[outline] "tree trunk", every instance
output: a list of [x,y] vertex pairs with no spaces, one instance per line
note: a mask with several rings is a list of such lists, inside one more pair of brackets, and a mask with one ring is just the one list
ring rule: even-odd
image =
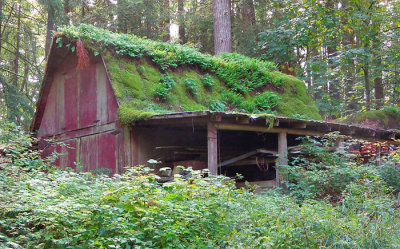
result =
[[213,8],[214,30],[214,51],[216,55],[225,52],[232,52],[232,34],[231,27],[230,4],[230,0],[213,0]]
[[256,23],[255,9],[254,6],[253,0],[243,0],[241,7],[242,25],[243,29],[249,29],[254,27]]
[[[343,70],[344,78],[344,100],[346,104],[346,109],[351,111],[356,109],[356,100],[354,92],[355,74],[356,74],[355,65],[355,61],[351,58],[347,64],[341,65],[341,70]],[[354,38],[354,34],[349,32],[348,30],[344,30],[343,38],[341,42],[343,49],[347,51],[347,47],[353,44],[355,40]],[[345,12],[348,5],[348,0],[342,0],[341,5],[342,11]],[[348,22],[346,15],[341,16],[342,23]],[[346,115],[346,113],[343,114]]]
[[171,23],[170,16],[170,1],[168,0],[164,0],[163,3],[163,9],[165,18],[163,21],[162,26],[164,35],[163,36],[163,41],[167,42],[170,41],[170,21]]
[[185,0],[178,0],[178,15],[179,33],[179,39],[181,44],[183,44],[187,43],[186,35],[185,18],[184,1]]
[[365,84],[365,88],[366,106],[366,110],[369,111],[370,109],[370,85],[369,72],[368,65],[364,66],[363,68]]
[[14,70],[13,83],[16,89],[17,89],[18,85],[18,76],[19,66],[20,48],[21,29],[21,5],[18,4],[17,7],[17,31],[16,36],[15,55],[13,65],[14,66]]
[[2,28],[3,24],[3,10],[4,0],[0,0],[0,54],[1,56],[2,44],[2,40],[3,26]]
[[48,55],[50,51],[49,51],[51,46],[53,34],[55,27],[55,20],[54,22],[55,16],[55,10],[51,3],[48,8],[47,28],[46,36],[45,51],[45,57],[47,58]]
[[376,100],[376,109],[378,109],[383,106],[384,100],[384,92],[383,87],[384,89],[383,82],[381,66],[382,62],[380,56],[377,61],[377,69],[376,76],[374,80],[375,102]]
[[[29,52],[28,54],[29,47],[29,43],[33,40],[32,33],[29,32],[29,30],[26,30],[26,32],[24,36],[25,51],[24,66],[24,72],[23,79],[20,90],[23,94],[27,88],[29,74]],[[32,58],[32,63],[35,63],[35,60],[34,62]],[[25,94],[28,95],[28,93]]]
[[65,21],[66,25],[69,25],[70,23],[69,13],[71,12],[71,5],[70,0],[64,0],[64,13]]

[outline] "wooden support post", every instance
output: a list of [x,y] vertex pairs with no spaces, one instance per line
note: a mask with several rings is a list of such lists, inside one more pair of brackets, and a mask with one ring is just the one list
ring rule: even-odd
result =
[[397,201],[396,206],[398,208],[400,208],[400,194],[399,192]]
[[282,185],[281,180],[283,179],[279,171],[280,165],[287,165],[288,163],[288,157],[287,138],[287,133],[285,132],[282,132],[278,133],[278,152],[279,156],[278,160],[278,164],[276,168],[276,186],[281,187]]
[[210,175],[217,175],[218,171],[217,172],[218,166],[218,150],[217,135],[217,131],[216,126],[212,123],[208,123],[207,128],[207,133],[208,153],[208,169],[210,173]]
[[336,145],[336,151],[340,152],[344,152],[344,148],[345,144],[344,145],[345,140],[343,136],[339,136],[337,139],[336,143],[335,147]]

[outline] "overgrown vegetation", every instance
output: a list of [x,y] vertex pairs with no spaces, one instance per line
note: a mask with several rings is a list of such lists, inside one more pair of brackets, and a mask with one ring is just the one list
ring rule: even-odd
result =
[[160,42],[139,38],[133,35],[118,34],[86,25],[81,25],[77,27],[64,27],[56,40],[59,47],[67,46],[80,38],[84,42],[85,46],[93,50],[95,54],[102,54],[106,61],[114,90],[120,101],[133,109],[143,111],[161,113],[180,111],[206,110],[218,103],[217,109],[221,111],[256,113],[276,113],[291,116],[299,113],[311,119],[317,119],[321,118],[311,98],[307,93],[303,82],[295,78],[276,71],[273,63],[250,58],[236,54],[224,54],[218,57],[203,54],[194,49],[177,44]]
[[395,106],[384,106],[382,109],[362,112],[357,113],[338,119],[338,121],[349,123],[355,123],[362,124],[366,121],[371,121],[376,123],[375,126],[387,129],[399,129],[400,127],[398,124],[400,121],[400,108]]
[[400,216],[394,205],[393,192],[398,186],[398,182],[387,174],[400,176],[400,169],[389,160],[382,170],[371,164],[353,163],[349,158],[343,159],[341,155],[328,150],[331,140],[318,140],[308,139],[304,145],[311,158],[295,161],[297,165],[286,168],[290,180],[289,195],[274,191],[257,196],[247,190],[235,188],[233,180],[223,176],[205,177],[200,171],[191,171],[185,179],[177,175],[174,182],[160,184],[149,168],[129,167],[124,175],[107,176],[58,170],[39,158],[37,153],[29,150],[32,140],[12,124],[0,128],[0,143],[7,160],[0,167],[0,247],[13,248],[321,248],[396,248],[400,246]]

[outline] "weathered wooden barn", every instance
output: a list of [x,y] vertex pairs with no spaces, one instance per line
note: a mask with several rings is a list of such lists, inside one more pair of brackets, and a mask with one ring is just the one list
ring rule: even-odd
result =
[[[165,101],[155,92],[166,72],[154,58],[159,58],[145,53],[141,56],[121,55],[121,47],[104,44],[98,52],[92,47],[100,47],[101,41],[95,41],[83,33],[73,35],[66,33],[57,36],[54,40],[48,59],[44,78],[41,88],[36,112],[31,128],[41,140],[40,145],[45,156],[55,151],[64,154],[54,163],[63,168],[81,166],[84,171],[100,172],[114,174],[123,172],[125,166],[144,164],[151,158],[161,162],[158,166],[191,166],[195,169],[208,168],[212,174],[224,174],[233,176],[239,172],[248,180],[255,182],[279,183],[279,175],[274,166],[279,159],[284,163],[287,159],[288,147],[298,144],[297,136],[322,136],[328,132],[339,131],[342,135],[373,140],[390,140],[399,138],[399,134],[393,131],[319,121],[305,120],[314,103],[306,95],[304,83],[298,81],[288,90],[278,87],[272,89],[280,94],[281,106],[288,106],[292,100],[295,104],[291,114],[297,111],[305,117],[299,119],[286,117],[279,115],[281,107],[276,107],[277,115],[252,114],[232,111],[233,105],[225,104],[230,101],[224,94],[228,91],[224,82],[220,82],[220,90],[205,89],[201,82],[205,73],[213,75],[215,71],[204,69],[193,64],[186,66],[179,65],[170,71],[169,77],[176,82],[166,89],[172,95]],[[88,63],[84,69],[77,69],[79,56],[75,50],[82,49],[75,44],[80,37],[88,50]],[[228,99],[221,110],[208,110],[205,104],[218,94]],[[46,141],[47,137],[63,142],[68,146],[50,146]],[[177,88],[186,83],[186,87],[194,84],[200,92],[195,94],[188,88]],[[151,111],[154,106],[165,108],[161,112]],[[210,78],[216,82],[225,76],[218,75]],[[263,86],[260,91],[272,90]],[[296,98],[303,95],[301,102]]]

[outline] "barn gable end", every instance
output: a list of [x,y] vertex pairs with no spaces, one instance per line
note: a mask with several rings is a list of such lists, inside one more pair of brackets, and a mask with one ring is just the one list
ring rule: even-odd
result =
[[[130,145],[123,140],[130,140],[130,131],[120,127],[117,117],[118,103],[111,86],[105,66],[101,57],[90,55],[90,66],[85,70],[81,71],[76,69],[77,59],[75,53],[67,52],[63,49],[53,46],[49,59],[49,64],[46,70],[46,77],[42,87],[36,115],[33,124],[32,130],[37,132],[37,136],[41,139],[40,145],[44,155],[49,155],[54,151],[63,154],[54,164],[64,168],[68,167],[76,169],[76,162],[80,162],[83,171],[103,172],[108,174],[113,173],[119,173],[130,161],[129,155]],[[52,138],[63,143],[67,146],[50,146],[44,139]]]

